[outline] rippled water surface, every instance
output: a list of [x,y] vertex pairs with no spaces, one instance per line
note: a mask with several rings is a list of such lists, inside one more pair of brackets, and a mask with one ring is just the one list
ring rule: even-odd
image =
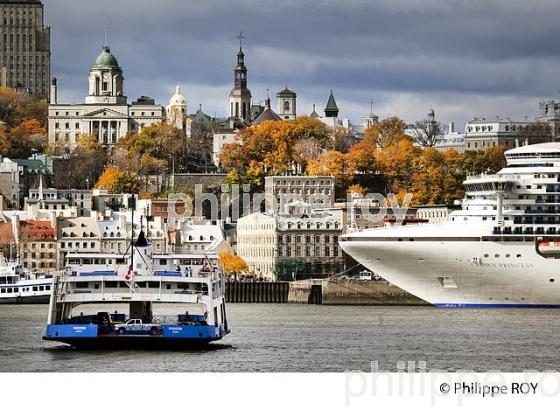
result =
[[441,309],[430,307],[369,307],[268,304],[229,304],[228,317],[232,332],[221,341],[202,351],[79,351],[57,343],[44,341],[40,338],[45,330],[47,305],[13,306],[0,306],[0,371],[218,371],[317,372],[355,370],[370,371],[372,361],[377,361],[381,370],[396,371],[398,361],[425,361],[427,369],[487,371],[560,370],[560,311],[543,309]]

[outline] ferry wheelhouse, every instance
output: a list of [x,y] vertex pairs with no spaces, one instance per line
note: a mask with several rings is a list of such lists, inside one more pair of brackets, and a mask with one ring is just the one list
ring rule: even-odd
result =
[[170,255],[153,255],[151,245],[142,231],[125,255],[113,254],[67,254],[67,269],[54,280],[48,315],[48,321],[45,340],[57,341],[76,346],[92,347],[177,346],[200,345],[219,340],[229,333],[226,314],[225,297],[225,282],[223,274],[217,267],[217,255],[192,254]]

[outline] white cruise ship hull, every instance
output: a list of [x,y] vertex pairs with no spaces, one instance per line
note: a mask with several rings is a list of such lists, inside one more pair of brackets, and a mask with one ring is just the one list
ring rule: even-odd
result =
[[444,307],[560,307],[560,264],[558,259],[547,259],[536,253],[535,242],[505,242],[483,241],[476,237],[466,238],[457,237],[439,240],[432,237],[420,237],[399,239],[394,236],[383,241],[382,232],[372,236],[350,237],[340,243],[344,251],[366,267],[402,289],[434,305]]

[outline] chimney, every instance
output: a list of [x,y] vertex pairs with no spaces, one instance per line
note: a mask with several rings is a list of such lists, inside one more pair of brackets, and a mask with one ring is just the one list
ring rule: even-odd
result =
[[455,126],[454,122],[450,122],[449,125],[449,133],[454,133],[455,131]]
[[51,87],[50,100],[50,104],[58,104],[57,97],[57,81],[56,77],[54,77],[52,78]]
[[20,219],[18,214],[14,215],[12,219],[12,223],[13,233],[16,245],[19,244],[20,238]]

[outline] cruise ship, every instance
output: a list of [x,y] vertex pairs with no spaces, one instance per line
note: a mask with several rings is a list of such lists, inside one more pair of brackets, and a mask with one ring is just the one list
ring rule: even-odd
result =
[[507,166],[495,174],[470,175],[464,183],[465,193],[461,209],[451,213],[448,221],[440,223],[391,226],[349,233],[341,237],[340,244],[343,250],[364,266],[401,288],[438,307],[560,307],[560,143],[545,143],[518,147],[505,152]]

